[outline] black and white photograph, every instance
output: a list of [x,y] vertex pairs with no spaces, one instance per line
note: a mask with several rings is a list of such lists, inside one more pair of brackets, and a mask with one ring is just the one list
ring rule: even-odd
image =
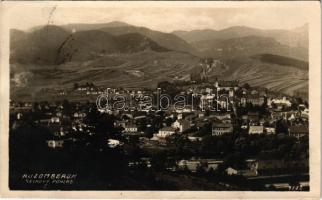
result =
[[206,6],[186,2],[168,3],[120,3],[107,2],[101,6],[69,6],[39,3],[24,9],[20,7],[10,9],[8,50],[10,87],[9,92],[8,155],[8,188],[12,191],[164,191],[266,191],[309,192],[313,183],[310,173],[311,137],[318,137],[319,129],[312,133],[310,112],[318,107],[312,106],[309,97],[310,78],[311,68],[319,68],[310,62],[310,19],[306,6],[256,6]]

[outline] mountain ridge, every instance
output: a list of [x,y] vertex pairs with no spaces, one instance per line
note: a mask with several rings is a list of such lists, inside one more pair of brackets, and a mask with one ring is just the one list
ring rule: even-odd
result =
[[74,27],[78,26],[79,29],[83,31],[89,29],[101,30],[109,33],[115,35],[119,35],[128,33],[132,33],[136,32],[148,37],[152,40],[157,43],[161,46],[168,49],[173,50],[195,54],[196,53],[194,48],[189,45],[186,41],[179,37],[173,34],[169,33],[165,33],[160,31],[156,31],[145,27],[136,26],[121,22],[117,22],[113,22],[107,23],[95,25],[96,24],[81,24],[75,25],[71,24],[62,27],[69,31],[73,31]]
[[[47,64],[60,64],[68,61],[72,61],[72,59],[81,60],[93,59],[92,54],[116,53],[129,53],[149,49],[157,51],[168,51],[168,49],[160,46],[156,43],[148,38],[138,33],[132,33],[116,36],[100,30],[93,30],[70,33],[59,27],[49,26],[51,27],[44,27],[28,34],[26,38],[21,38],[21,42],[14,39],[11,42],[11,62],[13,62]],[[31,46],[32,48],[28,50],[24,47]]]
[[[273,38],[282,45],[275,45],[275,48],[264,51],[266,47],[264,46],[260,49],[260,53],[276,53],[285,56],[307,60],[308,60],[307,52],[307,44],[302,46],[303,41],[300,42],[297,38],[302,36],[306,39],[308,26],[307,24],[301,27],[294,29],[297,35],[296,37],[288,37],[282,43],[274,36],[279,35],[279,39],[286,37],[284,33],[290,30],[268,30],[275,34],[267,36],[267,33],[263,34],[265,30],[247,27],[245,26],[235,26],[220,30],[205,29],[201,30],[185,31],[185,33],[196,33],[202,40],[189,43],[175,34],[165,33],[159,31],[155,31],[145,27],[134,26],[124,22],[114,21],[113,22],[97,24],[70,24],[59,26],[55,26],[51,25],[47,26],[39,27],[30,32],[24,32],[17,30],[12,30],[12,37],[11,44],[13,47],[13,55],[21,53],[21,50],[17,52],[15,46],[19,46],[18,41],[24,38],[28,40],[29,35],[37,35],[37,32],[47,32],[47,35],[52,33],[52,37],[54,38],[61,34],[66,40],[70,35],[89,30],[96,30],[103,31],[112,35],[117,36],[132,33],[138,33],[149,38],[160,46],[166,49],[182,52],[186,52],[200,57],[209,56],[213,56],[219,58],[224,58],[230,54],[218,57],[216,49],[220,49],[223,43],[227,46],[232,46],[234,42],[232,41],[238,41],[245,46],[247,46],[243,40],[246,37],[253,36],[255,41],[260,37],[267,39],[267,44],[272,43],[271,38]],[[45,45],[38,45],[33,43],[23,42],[28,46],[40,46],[38,51],[41,56],[38,57],[44,57],[45,52],[41,52],[41,49],[45,50],[49,55],[47,61],[52,62],[52,58],[58,45],[47,46]],[[242,55],[251,54],[250,55],[259,50],[251,44],[254,42],[246,38],[248,42],[248,47],[253,47],[254,49],[244,53],[239,51]],[[59,37],[57,43],[63,44],[63,40]],[[289,45],[284,43],[293,43],[297,41],[298,45]],[[34,59],[38,59],[36,55],[27,54]],[[209,34],[212,34],[211,38],[218,38],[207,40]],[[39,37],[44,38],[45,33]],[[82,31],[77,31],[77,29],[84,30]],[[234,54],[238,54],[237,50]],[[26,60],[23,58],[19,60]]]
[[202,55],[213,57],[219,59],[223,59],[244,56],[251,56],[255,54],[263,53],[270,54],[276,54],[303,60],[308,60],[308,53],[307,49],[299,47],[290,47],[279,42],[275,38],[271,37],[266,37],[260,36],[251,35],[247,36],[227,39],[220,39],[208,40],[191,43],[191,45],[200,51]]
[[308,24],[301,25],[302,26],[287,30],[288,29],[263,29],[255,28],[244,26],[234,26],[219,30],[207,29],[202,30],[182,31],[176,31],[171,32],[184,39],[189,43],[206,40],[221,39],[227,39],[237,37],[242,37],[251,35],[267,37],[272,37],[283,44],[291,46],[298,46],[308,48]]
[[[134,86],[141,87],[154,87],[160,81],[179,79],[189,80],[192,70],[200,66],[201,60],[206,57],[211,57],[221,64],[215,67],[209,74],[209,80],[216,77],[226,80],[234,80],[238,79],[243,83],[270,88],[290,94],[295,90],[307,87],[308,69],[301,66],[308,66],[306,57],[308,53],[306,48],[292,47],[282,44],[273,37],[258,35],[247,35],[243,37],[237,37],[204,41],[189,43],[171,33],[163,33],[143,27],[137,27],[116,22],[102,28],[105,24],[99,26],[99,29],[78,31],[71,26],[67,29],[59,26],[46,26],[27,32],[11,29],[10,48],[11,80],[13,93],[21,90],[23,94],[28,96],[28,92],[32,92],[45,87],[68,87],[77,82],[92,82],[98,85],[106,85],[116,87]],[[295,31],[300,35],[305,35],[305,30],[300,28]],[[259,54],[267,56],[251,57]],[[250,30],[245,28],[243,34]],[[279,62],[272,62],[277,58]]]

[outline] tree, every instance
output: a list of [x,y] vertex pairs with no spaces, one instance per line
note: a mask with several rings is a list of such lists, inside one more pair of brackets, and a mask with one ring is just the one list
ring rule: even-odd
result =
[[189,139],[185,136],[181,134],[176,133],[166,138],[167,145],[170,147],[171,147],[171,152],[172,152],[174,156],[185,157],[189,157],[190,155],[190,151],[191,149],[189,148],[191,143]]
[[165,121],[165,122],[167,126],[171,126],[171,125],[173,122],[172,118],[167,118]]
[[278,120],[276,123],[276,132],[277,134],[282,133],[287,134],[288,132],[288,126],[284,120]]
[[247,144],[248,146],[246,139],[244,137],[240,137],[236,139],[234,144],[234,148],[236,151],[244,153],[247,148]]
[[74,83],[73,87],[75,91],[77,89],[78,89],[79,86],[78,83]]
[[250,90],[250,85],[247,83],[245,83],[245,85],[244,83],[242,87],[248,90],[249,88]]
[[305,101],[304,104],[307,109],[309,106],[308,101]]
[[245,161],[245,157],[241,154],[239,153],[235,153],[235,154],[228,155],[224,160],[224,164],[223,162],[224,168],[231,167],[237,169],[244,169],[248,166],[247,165]]
[[62,104],[63,108],[63,111],[62,111],[64,115],[69,116],[73,115],[72,114],[72,106],[70,102],[68,100],[64,99]]
[[212,133],[212,124],[210,123],[206,123],[200,130],[198,133],[199,136],[204,136],[213,134]]
[[205,169],[200,165],[197,165],[196,169],[196,173],[199,175],[205,175],[206,173]]
[[151,159],[151,165],[153,169],[157,171],[161,171],[165,169],[167,157],[167,155],[165,151],[162,151],[152,154]]

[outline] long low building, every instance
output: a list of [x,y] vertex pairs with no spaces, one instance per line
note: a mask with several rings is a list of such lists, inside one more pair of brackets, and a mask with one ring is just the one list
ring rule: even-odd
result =
[[218,135],[233,133],[233,125],[230,123],[213,123],[212,128],[212,135],[215,136],[220,136]]

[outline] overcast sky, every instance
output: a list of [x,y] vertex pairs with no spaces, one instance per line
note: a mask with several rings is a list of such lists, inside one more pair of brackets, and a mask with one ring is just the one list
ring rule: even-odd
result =
[[60,4],[36,4],[32,6],[15,6],[10,9],[9,16],[11,27],[16,29],[27,30],[35,26],[48,24],[59,25],[71,23],[104,23],[114,21],[122,21],[134,25],[147,27],[152,29],[166,32],[170,32],[174,30],[212,29],[218,30],[232,26],[246,26],[265,29],[289,29],[301,26],[308,22],[306,11],[299,6],[257,6],[238,8],[223,6],[226,8],[215,6],[206,6],[203,4],[191,4],[184,2],[178,2],[172,5],[155,4],[135,6],[135,2],[126,4],[122,3],[102,4],[98,6],[91,4],[88,6],[68,6]]

